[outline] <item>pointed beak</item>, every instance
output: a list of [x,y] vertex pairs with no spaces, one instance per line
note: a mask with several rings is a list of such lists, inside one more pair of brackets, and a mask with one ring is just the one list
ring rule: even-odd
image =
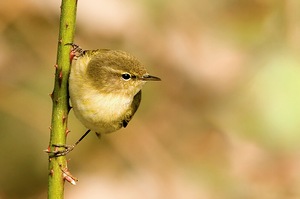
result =
[[161,79],[157,77],[149,75],[145,75],[141,77],[140,80],[147,81],[161,81]]

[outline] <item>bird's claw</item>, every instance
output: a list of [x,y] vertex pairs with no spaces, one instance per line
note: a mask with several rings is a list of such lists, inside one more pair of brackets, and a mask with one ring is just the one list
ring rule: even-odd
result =
[[[50,157],[55,157],[64,156],[66,155],[74,149],[76,147],[73,145],[66,145],[56,144],[52,144],[52,146],[56,147],[54,151],[49,150],[45,150],[45,152],[50,154],[49,158]],[[61,148],[65,148],[62,150],[58,150],[59,146]]]

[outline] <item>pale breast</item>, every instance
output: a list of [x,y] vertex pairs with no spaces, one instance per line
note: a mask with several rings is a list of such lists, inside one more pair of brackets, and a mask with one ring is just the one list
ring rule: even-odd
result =
[[123,95],[107,94],[99,93],[99,91],[88,85],[70,84],[70,93],[71,101],[75,115],[86,127],[94,131],[101,133],[107,133],[115,131],[122,127],[119,125],[122,121],[125,114],[130,107],[133,99],[130,98]]
[[80,57],[72,62],[72,66],[69,81],[69,90],[72,108],[76,116],[83,124],[86,128],[90,129],[99,133],[107,133],[115,131],[119,129],[126,114],[130,108],[133,98],[123,95],[119,93],[102,93],[93,86],[92,85],[87,78],[86,74],[86,67],[90,59],[88,56]]

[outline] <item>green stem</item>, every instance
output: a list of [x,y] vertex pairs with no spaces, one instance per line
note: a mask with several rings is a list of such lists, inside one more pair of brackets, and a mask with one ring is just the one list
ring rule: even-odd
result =
[[[68,115],[70,107],[69,105],[68,86],[68,79],[70,71],[70,52],[71,46],[64,44],[73,43],[74,38],[76,17],[77,0],[62,0],[61,8],[60,25],[58,43],[56,68],[54,88],[52,95],[51,95],[53,103],[52,114],[51,129],[49,146],[49,150],[52,151],[56,149],[51,144],[55,144],[66,145],[66,136],[68,131],[67,126]],[[50,152],[49,158],[49,163],[48,170],[49,174],[48,183],[48,199],[62,199],[64,196],[64,173],[67,169],[67,164],[66,157],[64,156],[53,158],[50,157],[51,153]]]

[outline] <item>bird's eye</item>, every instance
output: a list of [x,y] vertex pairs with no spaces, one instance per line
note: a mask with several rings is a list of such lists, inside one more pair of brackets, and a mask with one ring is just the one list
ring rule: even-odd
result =
[[122,78],[125,80],[129,80],[131,77],[131,75],[127,73],[123,73],[125,74],[122,74]]

